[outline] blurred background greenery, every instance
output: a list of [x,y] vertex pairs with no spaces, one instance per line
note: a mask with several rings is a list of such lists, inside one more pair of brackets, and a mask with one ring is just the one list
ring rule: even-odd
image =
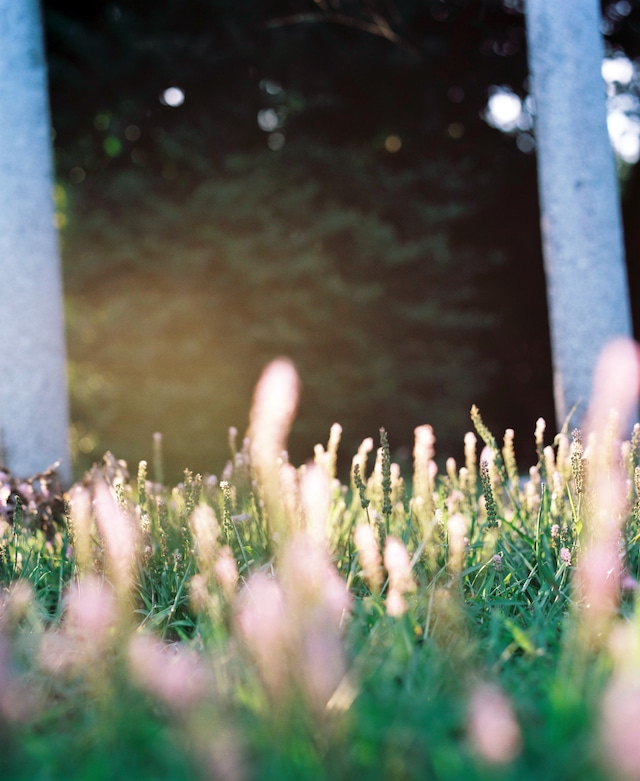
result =
[[[528,449],[537,416],[553,421],[549,343],[538,220],[534,142],[526,110],[527,72],[522,3],[517,0],[197,0],[44,1],[67,310],[75,469],[79,473],[109,449],[132,463],[150,457],[153,432],[163,432],[167,477],[177,480],[185,467],[204,472],[220,471],[228,455],[227,428],[245,430],[253,385],[266,361],[285,353],[297,363],[303,384],[302,404],[290,445],[294,461],[306,460],[336,420],[343,425],[345,464],[361,440],[386,426],[396,458],[409,458],[414,426],[427,422],[435,426],[440,456],[459,455],[471,404],[476,402],[493,431],[514,426]],[[604,2],[603,26],[610,54],[640,55],[640,2]],[[620,162],[631,289],[637,291],[640,200],[638,168],[629,154]],[[518,96],[524,109],[515,121],[496,127],[487,106],[495,94]],[[628,114],[637,110],[638,69],[627,84]]]

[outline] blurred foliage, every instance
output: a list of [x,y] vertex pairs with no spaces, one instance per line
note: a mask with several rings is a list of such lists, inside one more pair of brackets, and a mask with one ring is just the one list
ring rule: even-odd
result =
[[[216,469],[227,425],[244,426],[252,385],[265,361],[283,351],[297,361],[305,383],[302,412],[291,445],[299,458],[309,454],[298,443],[325,439],[331,422],[341,421],[350,447],[384,423],[396,445],[408,445],[414,425],[436,423],[443,452],[457,448],[471,401],[480,402],[492,427],[531,430],[538,415],[553,419],[548,331],[539,232],[535,161],[482,119],[491,85],[507,85],[522,97],[526,92],[526,49],[521,2],[490,0],[347,0],[330,5],[303,0],[189,0],[178,2],[44,0],[58,181],[68,202],[61,218],[68,303],[74,433],[81,469],[108,447],[132,460],[148,455],[153,430],[164,430],[171,476],[183,468]],[[640,8],[620,15],[617,3],[605,3],[610,43],[635,55]],[[183,90],[184,104],[170,107],[161,95],[172,86]]]
[[[165,434],[168,464],[174,476],[185,466],[202,471],[220,466],[227,455],[225,430],[231,424],[244,431],[252,388],[264,363],[281,353],[293,358],[304,385],[301,413],[291,446],[297,458],[311,457],[310,443],[325,440],[332,422],[343,422],[349,451],[372,432],[372,420],[386,425],[397,443],[410,443],[414,425],[434,419],[445,447],[461,437],[461,412],[482,394],[496,366],[478,360],[478,352],[498,325],[495,316],[478,302],[478,290],[489,289],[501,256],[480,257],[463,241],[454,240],[455,229],[474,207],[463,200],[464,162],[434,161],[412,171],[396,170],[377,155],[306,144],[302,149],[290,144],[279,156],[267,151],[230,157],[181,202],[156,190],[153,181],[122,172],[85,199],[71,199],[69,227],[64,231],[73,414],[86,456],[95,460],[106,447],[133,460],[148,457],[154,430]],[[430,194],[437,181],[438,199]],[[464,369],[475,366],[472,379]]]

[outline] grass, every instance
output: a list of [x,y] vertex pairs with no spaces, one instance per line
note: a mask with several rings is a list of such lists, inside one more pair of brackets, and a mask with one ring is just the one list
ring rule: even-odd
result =
[[542,420],[536,429],[537,462],[523,478],[513,456],[513,431],[499,445],[474,407],[462,466],[452,461],[436,476],[433,432],[427,425],[416,429],[413,473],[403,477],[391,460],[386,432],[381,429],[379,449],[366,440],[354,458],[350,484],[344,485],[334,476],[340,429],[334,426],[327,447],[316,446],[314,461],[296,469],[285,456],[286,436],[296,409],[297,379],[292,365],[278,360],[265,371],[256,391],[248,438],[238,445],[231,435],[232,458],[220,479],[185,472],[184,482],[172,488],[149,479],[149,471],[161,475],[161,464],[141,464],[135,478],[110,453],[65,495],[65,512],[46,513],[59,505],[54,476],[38,476],[30,483],[6,480],[0,575],[3,591],[0,618],[0,764],[3,779],[239,779],[507,780],[640,778],[640,624],[634,598],[640,566],[638,552],[640,426],[630,442],[618,442],[612,425],[583,441],[578,432],[549,439]]

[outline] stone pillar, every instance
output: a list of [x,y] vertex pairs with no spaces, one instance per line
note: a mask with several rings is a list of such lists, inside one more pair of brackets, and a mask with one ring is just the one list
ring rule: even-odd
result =
[[68,407],[61,270],[54,216],[51,133],[42,25],[38,0],[0,0],[0,342],[2,349],[0,372],[0,445],[3,462],[16,476],[25,477],[42,470],[58,460],[62,462],[60,473],[65,482],[70,478],[68,446]]
[[541,222],[552,347],[556,416],[559,427],[576,404],[580,406],[570,425],[581,424],[590,397],[593,371],[601,349],[614,338],[632,336],[627,274],[625,265],[618,189],[614,157],[607,132],[605,84],[600,73],[604,52],[600,26],[600,3],[596,0],[526,0],[526,17],[530,72],[536,109],[536,135]]

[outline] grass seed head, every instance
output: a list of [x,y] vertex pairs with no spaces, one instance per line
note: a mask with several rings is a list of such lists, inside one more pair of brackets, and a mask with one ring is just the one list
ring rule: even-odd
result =
[[202,503],[197,505],[191,514],[189,521],[194,547],[195,555],[200,572],[206,575],[211,571],[218,546],[218,541],[220,529],[214,510],[211,506]]
[[522,745],[521,730],[509,701],[502,691],[492,684],[479,684],[473,691],[470,697],[467,728],[469,740],[473,749],[480,758],[491,765],[503,765],[512,761],[520,752]]
[[255,390],[250,417],[249,437],[251,442],[251,452],[252,460],[260,472],[268,472],[272,470],[275,463],[286,448],[287,438],[297,410],[300,386],[298,374],[292,362],[285,358],[279,358],[270,363],[263,371]]
[[98,480],[94,485],[94,502],[97,526],[105,547],[108,566],[119,594],[128,598],[133,574],[133,567],[136,553],[137,535],[131,518],[126,514],[116,496],[115,491],[102,480]]
[[373,593],[377,593],[381,589],[383,577],[382,564],[382,558],[377,540],[375,534],[371,525],[364,523],[357,526],[354,531],[354,540],[359,556],[359,560],[365,580],[370,589]]
[[312,463],[306,467],[302,480],[302,499],[307,533],[319,543],[327,544],[328,521],[331,503],[330,486],[330,478],[325,469]]
[[185,711],[200,703],[211,689],[211,683],[202,659],[194,652],[186,649],[178,644],[168,645],[149,635],[137,634],[132,637],[129,643],[127,658],[130,673],[134,681],[172,710]]
[[408,552],[402,541],[392,535],[385,540],[384,557],[384,565],[389,577],[389,589],[404,594],[415,591],[417,586],[412,573],[411,563]]

